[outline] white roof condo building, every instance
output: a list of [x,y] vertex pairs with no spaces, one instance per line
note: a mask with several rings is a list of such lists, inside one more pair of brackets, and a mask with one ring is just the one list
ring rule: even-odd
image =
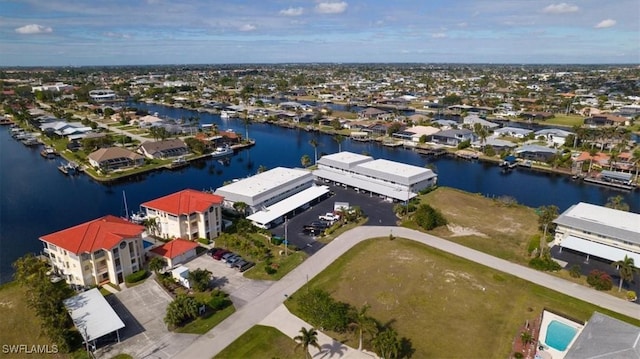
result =
[[585,253],[587,257],[594,256],[612,261],[623,260],[625,256],[633,258],[636,265],[640,264],[640,214],[632,213],[581,202],[572,206],[560,215],[554,222],[557,226],[554,243],[562,247]]
[[414,197],[422,190],[435,185],[437,180],[437,175],[431,170],[407,164],[381,159],[375,160],[371,157],[349,152],[341,152],[336,154],[326,155],[318,160],[318,169],[312,173],[317,178],[331,181],[383,196],[389,199],[405,201]]
[[224,206],[231,208],[235,202],[243,202],[248,205],[248,209],[252,213],[259,211],[295,194],[313,186],[313,174],[307,170],[278,167],[271,170],[232,183],[219,188],[214,193],[224,197]]

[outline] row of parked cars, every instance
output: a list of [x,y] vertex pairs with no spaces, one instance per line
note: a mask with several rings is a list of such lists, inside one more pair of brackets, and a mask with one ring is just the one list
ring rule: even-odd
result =
[[314,235],[318,234],[322,234],[326,229],[340,219],[340,215],[333,213],[329,212],[319,216],[318,221],[313,221],[308,224],[303,226],[303,230],[305,233],[309,233]]
[[230,268],[233,268],[241,272],[243,272],[253,267],[255,263],[244,259],[239,255],[225,249],[219,248],[213,248],[208,250],[207,254],[211,256],[213,259],[225,262]]

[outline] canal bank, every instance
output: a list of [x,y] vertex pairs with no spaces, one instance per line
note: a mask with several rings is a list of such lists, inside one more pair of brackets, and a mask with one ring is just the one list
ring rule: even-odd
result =
[[[261,165],[269,169],[280,166],[289,167],[301,167],[301,156],[314,157],[314,148],[309,144],[312,139],[316,140],[318,154],[337,152],[339,144],[331,136],[297,129],[288,129],[257,123],[249,125],[249,137],[256,140],[256,145],[231,156],[229,162],[225,164],[213,159],[195,161],[189,166],[173,171],[158,171],[136,175],[115,183],[100,184],[86,176],[64,176],[58,170],[59,161],[41,157],[37,148],[26,147],[11,138],[7,126],[0,127],[0,167],[2,171],[0,188],[0,281],[5,282],[11,278],[11,263],[26,252],[39,252],[42,247],[38,237],[109,214],[121,216],[125,207],[122,192],[126,192],[129,209],[136,210],[141,203],[187,188],[213,190],[225,182],[256,174]],[[340,146],[342,150],[368,154],[374,157],[396,161],[423,167],[429,166],[437,171],[439,184],[492,198],[507,196],[514,198],[518,203],[531,207],[554,204],[563,210],[580,201],[603,205],[610,196],[621,195],[633,212],[640,212],[640,193],[626,192],[572,181],[570,177],[517,169],[504,175],[496,164],[445,157],[425,157],[416,152],[397,148],[386,147],[376,143],[345,140]],[[223,120],[217,115],[202,113],[200,124],[216,123],[220,129],[232,129],[240,133],[245,133],[243,120]],[[198,112],[146,104],[145,109],[174,118],[193,116]]]

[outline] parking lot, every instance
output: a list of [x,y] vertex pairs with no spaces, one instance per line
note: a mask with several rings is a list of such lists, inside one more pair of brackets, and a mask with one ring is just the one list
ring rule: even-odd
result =
[[208,255],[204,254],[190,261],[184,265],[191,270],[199,269],[205,269],[212,272],[214,278],[213,285],[229,294],[232,301],[235,307],[239,308],[257,296],[268,288],[274,282],[247,279],[238,270],[228,267],[223,261],[219,261],[214,259]]
[[102,357],[110,357],[120,353],[127,353],[136,358],[150,357],[157,358],[172,358],[185,347],[191,344],[197,337],[196,335],[175,333],[169,331],[163,320],[166,312],[166,308],[172,299],[160,286],[154,279],[150,278],[144,282],[131,288],[127,288],[116,294],[105,297],[125,324],[125,328],[119,331],[121,343],[114,343],[102,347],[98,354]]
[[[352,188],[346,189],[341,186],[325,183],[321,184],[329,186],[334,195],[311,207],[305,211],[288,220],[287,229],[287,233],[288,241],[292,244],[303,250],[310,255],[322,248],[323,244],[317,241],[313,235],[303,231],[303,226],[318,220],[319,216],[328,212],[333,212],[335,202],[348,202],[350,206],[359,206],[368,218],[367,225],[395,226],[397,218],[392,210],[394,204],[384,200],[378,196],[357,192]],[[284,237],[285,228],[284,223],[270,230],[275,235]]]

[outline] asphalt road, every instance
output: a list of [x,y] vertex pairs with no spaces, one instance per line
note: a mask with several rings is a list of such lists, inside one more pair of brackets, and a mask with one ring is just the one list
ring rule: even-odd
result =
[[513,275],[540,285],[628,316],[636,318],[640,317],[640,312],[637,305],[598,291],[516,264],[483,253],[437,237],[402,227],[374,226],[362,226],[344,233],[324,247],[279,281],[274,284],[206,334],[200,337],[176,356],[180,358],[211,358],[221,351],[251,327],[260,322],[282,304],[288,295],[296,291],[357,243],[370,238],[388,236],[391,230],[395,236],[413,240],[478,263]]

